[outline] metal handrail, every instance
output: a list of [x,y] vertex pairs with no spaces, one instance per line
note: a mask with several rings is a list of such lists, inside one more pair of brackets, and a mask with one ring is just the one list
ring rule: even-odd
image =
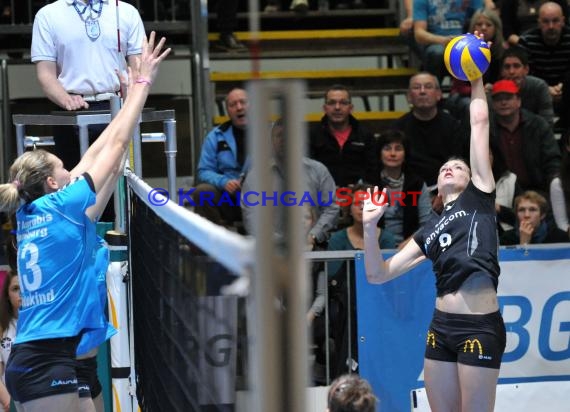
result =
[[[82,155],[88,149],[88,133],[87,126],[95,124],[108,124],[111,120],[111,112],[99,112],[95,113],[85,112],[70,112],[63,114],[43,114],[39,115],[21,114],[12,115],[12,121],[16,127],[18,155],[22,154],[26,148],[35,145],[48,145],[53,143],[51,136],[26,136],[24,127],[35,125],[58,125],[79,126],[80,150]],[[160,141],[165,142],[165,153],[167,164],[167,175],[170,193],[176,193],[176,155],[177,151],[175,110],[149,111],[142,111],[140,123],[163,121],[163,133],[141,134],[139,128],[135,134],[141,138],[134,138],[134,164],[137,175],[142,176],[142,151],[140,147],[141,143]]]

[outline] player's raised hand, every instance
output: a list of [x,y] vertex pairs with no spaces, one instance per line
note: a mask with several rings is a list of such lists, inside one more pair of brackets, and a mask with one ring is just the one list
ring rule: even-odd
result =
[[375,186],[374,189],[368,188],[367,191],[368,195],[363,204],[363,222],[364,226],[371,225],[375,226],[381,217],[382,217],[389,202],[387,191],[386,187],[380,192],[377,186]]
[[151,85],[154,81],[157,75],[159,65],[171,51],[170,47],[162,52],[166,40],[163,36],[155,46],[155,41],[156,33],[152,31],[148,39],[148,41],[145,35],[143,39],[142,51],[139,64],[137,68],[133,70],[129,70],[129,88],[138,83],[144,83]]

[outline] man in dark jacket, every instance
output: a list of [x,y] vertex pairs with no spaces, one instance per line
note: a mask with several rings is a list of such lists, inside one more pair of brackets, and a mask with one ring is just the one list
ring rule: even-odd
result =
[[512,80],[500,80],[493,85],[492,92],[492,112],[490,128],[490,139],[499,147],[505,158],[508,169],[517,175],[519,184],[523,190],[533,190],[543,193],[548,193],[550,182],[559,172],[561,161],[561,155],[550,126],[544,118],[521,108],[521,101],[518,87]]
[[378,162],[376,156],[377,151],[373,135],[365,129],[352,114],[353,107],[349,90],[341,85],[333,85],[326,91],[323,109],[325,113],[320,123],[310,130],[310,157],[324,164],[331,174],[337,186],[344,187],[361,181],[375,181],[378,177]]
[[566,18],[561,5],[551,1],[539,2],[540,6],[538,12],[537,27],[529,30],[520,36],[518,45],[528,52],[530,74],[542,79],[548,84],[553,101],[555,114],[560,117],[558,126],[565,128],[568,124],[568,113],[570,107],[570,28],[566,23]]
[[403,132],[409,141],[409,150],[406,154],[407,167],[412,170],[424,180],[428,187],[436,186],[440,166],[453,156],[462,157],[466,151],[467,134],[461,123],[448,113],[440,109],[438,105],[442,97],[442,93],[437,77],[424,71],[411,77],[407,94],[407,99],[411,107],[411,111],[395,121],[394,128]]

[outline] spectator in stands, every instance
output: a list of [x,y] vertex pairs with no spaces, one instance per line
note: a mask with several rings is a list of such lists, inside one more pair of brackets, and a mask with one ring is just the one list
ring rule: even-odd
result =
[[400,22],[399,26],[401,35],[406,36],[413,34],[413,0],[403,0],[403,4],[405,12],[405,16]]
[[560,152],[549,124],[541,117],[521,108],[521,101],[517,85],[512,80],[500,80],[493,85],[492,92],[492,110],[493,114],[490,129],[491,141],[498,146],[505,158],[508,168],[517,175],[522,190],[535,190],[547,194],[552,179],[557,175],[560,167]]
[[438,105],[442,97],[442,93],[439,82],[435,76],[426,72],[421,72],[411,77],[407,94],[407,100],[411,107],[411,111],[395,121],[394,128],[402,131],[409,141],[409,150],[407,154],[407,166],[421,177],[431,190],[436,186],[440,166],[451,156],[462,156],[465,150],[466,132],[461,123],[448,113],[440,109]]
[[471,17],[468,31],[473,34],[476,30],[487,41],[491,43],[491,62],[489,67],[483,77],[484,84],[491,83],[498,80],[500,73],[500,61],[505,50],[504,44],[504,40],[502,32],[502,22],[499,15],[496,11],[487,8],[483,8],[476,11],[474,15]]
[[238,0],[216,0],[216,12],[217,18],[216,25],[220,34],[219,41],[217,45],[221,48],[228,51],[235,51],[239,52],[248,50],[245,45],[236,38],[234,33],[237,27]]
[[2,280],[2,275],[6,273],[3,272],[3,268],[8,262],[8,251],[10,247],[11,241],[11,237],[8,233],[10,226],[9,220],[8,216],[4,213],[0,211],[0,284]]
[[[217,224],[228,225],[241,220],[241,211],[237,201],[237,194],[241,188],[242,179],[246,172],[246,130],[249,106],[247,92],[241,88],[235,88],[230,90],[225,99],[225,107],[230,119],[226,122],[213,128],[204,139],[197,169],[197,186],[193,194],[196,213]],[[228,202],[219,202],[222,197],[229,197]]]
[[518,86],[521,103],[522,108],[541,116],[551,125],[554,123],[554,114],[552,100],[548,86],[544,80],[529,74],[528,56],[525,50],[517,46],[513,46],[505,50],[501,63],[501,78],[511,80]]
[[344,187],[362,181],[370,181],[377,176],[378,170],[374,137],[352,114],[353,106],[349,90],[343,85],[333,85],[325,92],[323,109],[325,113],[320,123],[311,128],[309,142],[309,156],[325,165],[331,174],[337,186]]
[[[309,320],[313,320],[324,309],[325,289],[328,283],[329,313],[329,323],[330,335],[334,343],[333,351],[330,355],[330,376],[334,378],[344,373],[354,373],[358,371],[358,352],[356,306],[356,288],[354,264],[350,264],[350,271],[347,271],[347,261],[336,260],[327,264],[328,273],[321,272],[317,284],[322,286],[317,290],[315,302],[308,314]],[[363,250],[364,244],[362,217],[363,202],[368,186],[364,184],[357,184],[348,191],[350,215],[352,222],[350,226],[333,233],[328,243],[327,251],[355,250]],[[385,249],[392,249],[396,247],[394,236],[389,230],[379,227],[376,233],[379,245]],[[316,362],[325,365],[324,349],[317,352]],[[315,328],[324,330],[325,317],[319,317]],[[350,319],[350,338],[348,325]],[[351,351],[349,352],[349,337]]]
[[517,176],[508,169],[502,152],[496,143],[491,142],[489,152],[495,183],[496,197],[495,202],[495,206],[497,214],[497,227],[500,234],[513,228],[515,223],[516,218],[513,207],[514,203],[514,198],[519,195],[522,191],[518,182]]
[[[503,24],[503,32],[505,40],[511,45],[517,45],[519,40],[519,36],[528,31],[535,28],[538,15],[538,10],[543,0],[501,0],[500,9],[500,13]],[[566,0],[552,0],[561,6],[564,16],[568,16],[568,5]]]
[[[413,0],[404,0],[403,4],[405,12],[405,17],[401,21],[399,26],[400,30],[400,33],[406,40],[410,49],[410,52],[414,55],[411,57],[421,59],[423,52],[423,47],[417,43],[415,39],[413,27],[414,23],[413,18]],[[412,61],[409,65],[413,65],[416,62]]]
[[549,223],[546,219],[548,208],[547,200],[541,195],[534,191],[526,191],[515,198],[514,205],[516,213],[518,226],[511,230],[504,232],[500,237],[500,241],[501,245],[521,245],[551,243],[568,242],[568,234]]
[[[112,192],[123,169],[122,164],[152,84],[157,75],[160,62],[169,54],[170,48],[161,53],[165,38],[155,45],[155,33],[151,32],[148,42],[143,38],[140,64],[130,71],[129,90],[124,105],[94,144],[89,148],[78,165],[70,173],[65,169],[61,160],[44,150],[28,151],[17,158],[10,168],[10,182],[0,186],[0,211],[16,212],[18,233],[18,267],[21,278],[23,306],[19,313],[17,335],[6,369],[6,385],[19,411],[76,411],[80,409],[79,386],[91,382],[79,380],[75,359],[78,344],[84,332],[91,332],[108,328],[100,301],[93,269],[96,240],[95,225]],[[56,385],[51,385],[51,376],[58,380]]]
[[[473,33],[476,29],[485,39],[491,43],[491,59],[490,66],[484,74],[483,80],[486,85],[490,85],[499,79],[500,69],[500,64],[504,51],[501,19],[495,11],[488,9],[479,9],[473,16],[470,21],[469,32]],[[449,96],[445,103],[446,109],[458,119],[463,120],[467,116],[468,112],[471,91],[469,82],[460,80],[453,77],[451,80],[451,88]]]
[[479,0],[452,0],[448,1],[430,0],[413,0],[414,37],[417,43],[424,46],[422,59],[423,65],[423,69],[435,75],[440,82],[447,73],[444,64],[443,58],[444,50],[448,42],[454,37],[463,33],[465,27],[474,11],[483,7],[483,1]]
[[0,406],[5,411],[10,411],[10,406],[11,398],[6,388],[5,381],[5,370],[8,359],[11,352],[11,348],[16,336],[16,325],[20,308],[22,301],[20,294],[20,289],[18,276],[17,272],[9,271],[2,287],[2,293],[0,296],[0,336],[1,340],[0,351]]
[[372,390],[371,386],[366,380],[355,374],[351,374],[340,376],[332,382],[328,393],[327,402],[327,408],[326,412],[376,412],[376,407],[377,399]]
[[[3,239],[4,249],[6,254],[6,258],[9,268],[16,273],[17,269],[17,249],[16,230],[17,224],[15,215],[11,215],[13,216],[9,217],[10,222],[2,222],[3,228],[11,228],[10,232],[6,231],[2,234],[6,236]],[[1,213],[5,215],[5,213]]]
[[560,176],[552,180],[550,187],[550,196],[554,219],[558,228],[567,233],[570,239],[570,226],[569,222],[570,218],[570,134],[568,131],[561,137],[562,157],[562,163],[560,172]]
[[554,111],[560,118],[559,127],[566,127],[570,111],[570,27],[565,24],[565,17],[559,4],[549,1],[540,6],[539,11],[538,26],[522,35],[517,43],[527,51],[529,59],[530,74],[545,80],[549,87],[550,93],[553,99]]
[[374,182],[377,186],[387,188],[390,204],[384,215],[384,227],[393,234],[397,247],[409,237],[422,225],[428,220],[431,212],[431,196],[423,179],[414,173],[412,169],[407,167],[406,157],[408,141],[403,132],[396,130],[390,130],[381,134],[379,141],[379,158],[381,165],[380,179]]
[[[303,157],[303,173],[305,190],[309,193],[314,205],[311,205],[311,215],[314,223],[308,231],[306,238],[308,251],[309,250],[325,245],[329,238],[331,231],[336,227],[340,206],[334,201],[335,185],[331,175],[323,164],[307,157]],[[263,203],[260,198],[243,198],[241,202],[244,225],[247,232],[251,234],[255,233],[254,223],[254,214],[257,207],[273,207],[275,211],[275,217],[273,221],[275,235],[278,240],[286,234],[286,220],[282,214],[284,210],[283,206],[272,202]],[[271,172],[274,177],[274,192],[283,193],[283,179],[285,154],[285,135],[284,130],[286,126],[280,118],[272,127],[271,134],[273,149],[273,157],[271,167]],[[244,195],[256,191],[249,172],[244,181],[242,191]],[[303,194],[295,194],[296,201],[300,202]],[[256,206],[254,202],[260,202]]]
[[[140,59],[142,39],[145,33],[141,18],[137,10],[131,5],[122,1],[118,3],[120,15],[120,53],[117,49],[117,15],[114,2],[92,1],[71,2],[66,0],[59,0],[40,8],[34,19],[30,60],[36,64],[36,72],[39,83],[47,98],[65,111],[97,110],[110,110],[110,97],[119,94],[121,85],[115,71],[120,70],[126,75],[126,58],[130,67],[135,67]],[[55,154],[63,161],[66,168],[70,169],[78,163],[80,156],[78,133],[75,127],[68,126],[54,127]],[[93,125],[89,127],[91,143],[101,133],[106,125]]]

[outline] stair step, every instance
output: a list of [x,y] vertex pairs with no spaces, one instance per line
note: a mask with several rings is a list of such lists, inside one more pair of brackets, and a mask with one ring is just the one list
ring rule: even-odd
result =
[[[268,13],[260,12],[259,15],[261,30],[306,29],[330,29],[359,28],[369,28],[394,26],[398,21],[398,17],[397,5],[393,7],[358,9],[336,10],[319,11],[321,10],[310,10],[305,14],[298,14],[288,10]],[[238,15],[238,30],[247,30],[249,27],[250,12],[240,12]],[[210,27],[216,27],[216,22],[215,15],[211,15],[209,23]]]
[[416,68],[373,68],[371,69],[345,69],[323,70],[316,70],[266,71],[258,73],[246,72],[212,72],[210,77],[212,81],[218,82],[231,81],[244,81],[256,79],[315,79],[348,78],[396,78],[410,76],[418,72]]
[[409,47],[397,28],[385,28],[381,29],[353,29],[331,30],[300,30],[278,31],[262,31],[258,33],[246,32],[235,32],[236,37],[246,45],[250,52],[234,52],[221,49],[217,44],[219,33],[210,33],[208,37],[210,44],[210,58],[215,59],[248,59],[256,56],[262,58],[328,57],[333,56],[400,56],[409,54]]
[[[353,112],[353,116],[357,119],[369,130],[374,133],[378,133],[391,127],[392,123],[407,112],[401,111],[375,111],[373,112]],[[323,113],[309,113],[304,116],[305,121],[309,123],[315,123],[319,122],[323,116]],[[221,124],[229,120],[229,116],[215,116],[213,121],[216,125]]]
[[[321,30],[292,30],[270,31],[262,31],[255,33],[247,31],[234,33],[237,38],[242,41],[252,41],[256,39],[261,41],[274,40],[308,40],[329,39],[360,38],[379,37],[388,38],[399,37],[399,28],[380,28],[378,29],[359,29]],[[220,33],[209,33],[207,38],[211,41],[218,39]]]
[[233,87],[244,87],[245,82],[256,79],[303,79],[307,81],[307,97],[320,97],[328,87],[335,83],[341,83],[348,88],[353,96],[371,96],[397,94],[405,93],[408,87],[409,78],[418,72],[415,68],[380,68],[378,69],[354,69],[320,70],[272,71],[261,72],[257,75],[250,72],[212,72],[209,77],[215,85],[215,98],[223,98]]
[[[375,111],[373,112],[353,112],[353,116],[360,121],[364,122],[369,121],[392,121],[397,119],[404,115],[407,112],[401,111]],[[323,113],[310,113],[305,116],[305,120],[308,122],[319,122],[323,116]]]

